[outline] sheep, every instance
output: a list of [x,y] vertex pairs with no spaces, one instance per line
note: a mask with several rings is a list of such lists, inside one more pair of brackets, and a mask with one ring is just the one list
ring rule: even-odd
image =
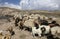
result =
[[30,15],[29,17],[28,15],[29,19],[33,19],[35,17],[33,16]]
[[45,36],[50,34],[50,26],[43,25],[39,25],[37,29],[37,27],[32,27],[32,34],[34,38],[35,34],[38,34],[39,37]]
[[48,20],[48,17],[46,15],[45,19]]
[[41,20],[41,25],[48,25],[49,24],[47,20]]
[[30,27],[34,26],[33,20],[34,21],[33,19],[30,19],[24,22],[24,26]]
[[24,25],[26,31],[27,30],[31,32],[31,28],[35,26],[35,23],[39,24],[38,19],[28,19],[30,20],[26,20],[23,25]]
[[26,28],[31,27],[33,23],[33,20],[32,19],[26,20],[23,18],[22,21],[19,21],[18,25],[21,30],[25,29]]
[[25,21],[29,19],[28,15],[27,17],[23,17],[23,18]]
[[25,28],[24,23],[26,21],[23,20],[19,22],[18,25],[19,29],[23,30]]
[[36,15],[32,14],[29,16],[33,17]]
[[52,16],[49,18],[52,18],[52,20],[57,20],[57,18]]
[[4,39],[4,36],[2,32],[4,31],[0,30],[0,39]]
[[52,21],[51,23],[56,25],[54,26],[60,26],[56,21]]
[[22,20],[24,18],[20,15],[16,15],[15,18],[15,26],[18,26],[18,22]]
[[9,32],[11,35],[12,36],[16,33],[14,32],[12,27],[11,26],[5,31],[9,31]]
[[18,16],[21,20],[22,19],[22,15],[20,14],[15,14],[13,18],[14,19],[16,19]]
[[50,27],[60,26],[56,21],[53,21],[47,25],[51,26]]
[[50,32],[50,26],[48,25],[49,26],[43,25],[38,26],[41,28],[43,36],[44,35],[51,33]]
[[47,20],[49,24],[50,23],[53,21],[51,17],[50,19],[49,16]]
[[48,20],[49,23],[53,22],[51,21],[56,21],[58,19],[54,17],[49,17]]
[[24,29],[30,31],[29,29],[34,26],[34,22],[33,21],[35,20],[31,19],[28,19],[30,20],[26,20],[23,24]]
[[56,37],[60,38],[60,27],[58,26],[53,27],[51,29],[51,33],[55,39]]
[[11,39],[11,35],[5,34],[4,39]]
[[18,16],[18,14],[15,14],[13,17],[14,21]]
[[23,17],[27,17],[28,15],[29,14],[24,14]]
[[32,27],[36,25],[34,23],[40,24],[39,23],[38,17],[37,19],[30,19],[25,21],[24,24],[24,25],[28,27]]
[[17,17],[15,20],[15,26],[18,26],[18,22],[22,20],[23,19],[21,19]]
[[19,27],[22,31],[23,29],[26,30],[30,31],[30,27],[31,29],[34,25],[35,26],[34,22],[37,23],[39,22],[37,20],[39,19],[34,19],[24,20],[24,19],[18,23],[19,25]]
[[40,15],[40,17],[42,20],[45,19],[46,16],[44,15]]
[[52,21],[53,20],[57,20],[57,18],[53,17]]
[[11,39],[11,33],[10,33],[6,30],[0,30],[0,39]]
[[39,27],[37,30],[36,27],[32,27],[32,34],[34,38],[35,34],[38,34],[39,36],[40,38],[42,33]]
[[41,16],[39,14],[35,14],[36,18],[37,17]]
[[33,14],[28,17],[31,19],[37,19],[37,18],[41,16],[38,14],[33,15],[35,14]]

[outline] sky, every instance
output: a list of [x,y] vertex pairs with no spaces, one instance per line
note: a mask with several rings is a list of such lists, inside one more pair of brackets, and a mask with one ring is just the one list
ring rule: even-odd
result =
[[14,8],[22,10],[60,10],[60,0],[0,0],[0,7],[7,7]]

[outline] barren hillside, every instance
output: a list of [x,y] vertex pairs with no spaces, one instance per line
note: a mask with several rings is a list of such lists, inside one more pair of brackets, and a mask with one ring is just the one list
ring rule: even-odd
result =
[[27,12],[27,14],[31,13],[38,14],[50,15],[51,17],[51,15],[58,16],[59,18],[60,14],[60,11],[53,11],[41,10],[20,10],[12,8],[4,7],[0,7],[0,15],[4,15],[8,14],[8,15],[21,14],[26,14]]

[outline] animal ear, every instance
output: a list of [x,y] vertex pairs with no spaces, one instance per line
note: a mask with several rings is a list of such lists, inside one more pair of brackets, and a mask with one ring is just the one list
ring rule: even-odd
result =
[[41,29],[42,31],[46,31],[45,27],[42,27]]

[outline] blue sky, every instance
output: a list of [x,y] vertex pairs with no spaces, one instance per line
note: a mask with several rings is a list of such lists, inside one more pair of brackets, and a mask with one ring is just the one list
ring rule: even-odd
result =
[[31,10],[60,10],[60,0],[0,0],[0,7],[9,7],[18,9]]
[[14,4],[19,4],[20,0],[12,0],[14,1],[10,0],[1,0],[0,3],[5,3],[6,2]]

